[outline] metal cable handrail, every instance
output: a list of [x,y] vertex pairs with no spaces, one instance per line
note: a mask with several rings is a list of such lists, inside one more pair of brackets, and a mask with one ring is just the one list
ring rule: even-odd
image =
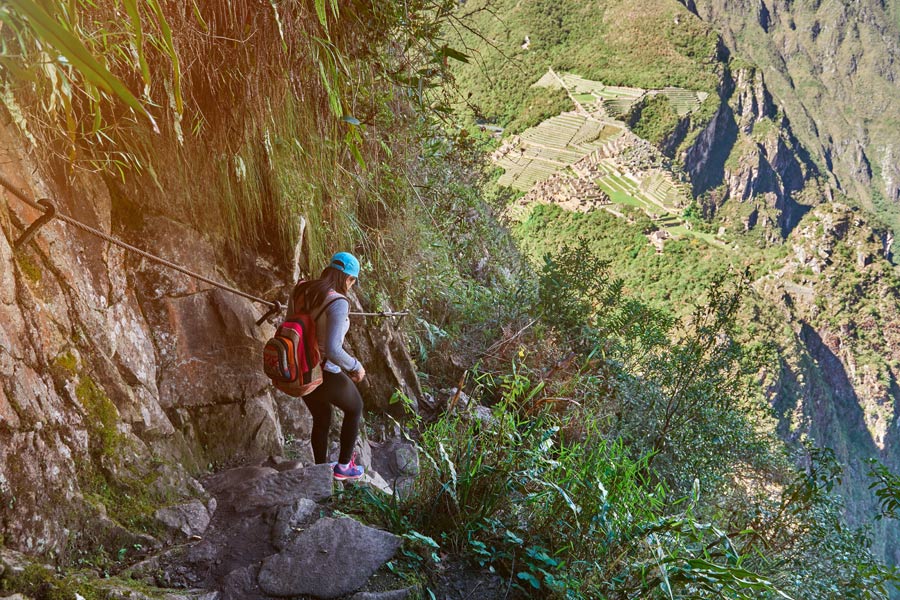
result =
[[[271,316],[281,312],[285,308],[280,302],[268,300],[248,293],[202,275],[175,263],[136,247],[67,215],[59,212],[55,204],[46,198],[36,202],[29,198],[7,179],[0,175],[0,184],[22,202],[37,210],[42,211],[43,215],[28,229],[16,243],[17,248],[24,244],[46,222],[54,218],[58,219],[112,244],[139,255],[151,261],[213,286],[269,307],[269,311],[257,321],[258,325]],[[349,312],[354,316],[375,316],[388,317],[409,315],[408,311],[392,312]]]

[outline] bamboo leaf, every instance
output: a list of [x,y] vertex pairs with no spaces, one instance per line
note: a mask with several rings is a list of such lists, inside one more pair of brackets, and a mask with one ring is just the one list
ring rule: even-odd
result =
[[203,18],[197,5],[196,0],[192,0],[193,10],[194,15],[197,20],[201,26],[204,32],[209,32],[209,26]]
[[183,102],[181,86],[181,79],[180,62],[175,48],[172,31],[165,17],[158,0],[146,0],[147,4],[152,8],[157,17],[158,24],[163,35],[165,50],[172,64],[173,74],[173,91],[175,102],[175,110],[178,115],[183,114]]
[[275,20],[277,25],[282,46],[283,50],[286,52],[288,51],[288,47],[286,41],[282,21],[277,7],[276,0],[269,0],[271,6],[273,11]]
[[[121,81],[109,72],[74,35],[64,28],[32,0],[16,0],[12,3],[16,9],[32,28],[40,39],[54,48],[82,74],[86,81],[103,90],[116,96],[136,112],[143,115],[150,121],[154,131],[159,132],[156,122],[146,109]],[[99,113],[99,107],[95,115]]]
[[145,88],[149,88],[151,81],[149,68],[143,48],[143,31],[140,16],[139,8],[136,0],[122,0],[131,21],[135,39],[135,45],[143,80],[144,80]]
[[328,32],[327,14],[326,13],[325,0],[315,0],[315,7],[318,18],[322,26],[326,33]]

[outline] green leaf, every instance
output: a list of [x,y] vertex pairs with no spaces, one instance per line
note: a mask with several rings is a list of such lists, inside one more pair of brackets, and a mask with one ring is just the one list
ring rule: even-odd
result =
[[181,85],[181,77],[180,64],[175,47],[171,29],[164,15],[158,0],[145,0],[155,13],[163,36],[165,50],[171,62],[173,71],[173,90],[175,101],[175,110],[178,115],[183,114],[183,103]]
[[469,63],[469,59],[470,57],[446,45],[444,45],[439,51],[440,55],[465,63]]
[[142,76],[145,86],[149,87],[151,83],[150,71],[143,48],[143,32],[139,9],[136,0],[122,0],[131,21],[133,31],[134,31],[136,51],[138,58]]
[[326,9],[324,0],[315,0],[315,7],[316,11],[319,21],[326,33],[328,32],[328,27]]
[[517,578],[524,580],[531,584],[532,587],[536,589],[540,589],[540,581],[530,573],[524,571],[517,573]]
[[421,543],[426,546],[436,549],[440,548],[439,544],[432,538],[413,530],[403,535],[404,538]]
[[279,13],[277,7],[276,0],[270,0],[270,4],[272,8],[278,29],[281,42],[283,50],[286,52],[288,51],[288,47],[286,41],[282,21]]
[[53,47],[80,72],[86,80],[102,90],[113,94],[136,112],[145,116],[150,122],[155,132],[159,132],[156,122],[146,109],[121,81],[109,72],[72,33],[68,31],[32,0],[16,0],[15,8],[25,19],[40,39]]

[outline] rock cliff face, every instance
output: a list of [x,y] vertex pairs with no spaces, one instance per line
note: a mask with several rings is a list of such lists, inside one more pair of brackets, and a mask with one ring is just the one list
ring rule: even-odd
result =
[[[783,333],[771,336],[784,340],[781,364],[771,378],[768,392],[779,421],[779,430],[784,438],[796,440],[809,435],[819,444],[833,449],[845,470],[842,492],[852,524],[870,523],[879,508],[868,490],[867,459],[879,459],[896,470],[900,464],[897,429],[897,368],[900,363],[900,300],[896,276],[883,256],[883,233],[872,227],[859,212],[835,202],[815,207],[786,240],[789,252],[780,269],[762,278],[754,287],[780,309]],[[900,563],[900,533],[896,524],[887,520],[874,523],[877,551],[892,564]]]
[[[769,92],[771,70],[739,65],[739,58],[721,83],[719,112],[680,157],[691,176],[695,193],[735,231],[758,230],[766,244],[786,247],[786,257],[755,285],[774,313],[767,315],[768,339],[780,341],[781,364],[768,375],[768,394],[779,420],[779,432],[785,439],[797,441],[810,435],[818,445],[832,448],[845,471],[841,493],[846,499],[848,520],[855,525],[869,524],[879,508],[868,488],[868,458],[883,461],[895,470],[900,468],[896,406],[900,391],[896,383],[900,354],[900,340],[893,324],[900,318],[897,277],[890,263],[893,237],[889,229],[868,223],[862,212],[836,201],[835,187],[853,191],[857,185],[878,187],[865,156],[870,139],[864,130],[857,130],[861,144],[829,138],[829,143],[806,146],[793,135],[796,106]],[[890,564],[900,564],[900,527],[888,520],[874,523],[876,552]],[[775,3],[753,4],[759,20],[741,25],[746,29],[761,28],[776,29],[787,20],[787,11],[804,11]],[[741,2],[725,2],[737,16],[726,16],[721,5],[709,1],[697,3],[700,16],[733,24],[742,14]],[[742,53],[747,40],[733,30],[725,32],[728,45]],[[838,84],[835,101],[838,106],[850,91],[848,82]],[[820,153],[819,167],[804,148]],[[801,125],[812,117],[800,114]],[[874,169],[883,175],[891,169]],[[860,30],[872,24],[858,23]],[[841,25],[852,30],[848,20]]]
[[766,86],[761,71],[744,66],[726,75],[720,88],[721,103],[715,116],[681,157],[687,170],[691,175],[695,194],[709,193],[710,210],[715,210],[726,201],[750,202],[759,207],[753,209],[746,221],[747,229],[760,224],[759,209],[777,216],[770,227],[774,236],[780,238],[790,232],[807,209],[798,204],[796,195],[816,172],[814,166],[800,149],[787,120],[777,109]]
[[[86,546],[152,545],[151,509],[203,491],[191,476],[215,462],[232,463],[283,453],[286,435],[301,442],[308,438],[310,423],[302,402],[274,393],[258,366],[262,344],[272,332],[272,325],[254,326],[262,307],[156,265],[54,220],[17,252],[12,247],[22,229],[39,214],[2,191],[0,253],[0,461],[0,538],[7,547],[66,560]],[[31,162],[9,124],[0,124],[0,173],[30,196],[54,198],[63,212],[207,276],[241,286],[263,280],[271,290],[287,284],[272,266],[252,255],[238,261],[251,267],[218,269],[215,249],[199,234],[161,215],[131,214],[122,219],[103,179],[84,174],[71,189],[57,184]],[[384,407],[393,389],[401,389],[415,400],[421,392],[401,337],[385,322],[366,329],[357,322],[351,343],[371,373],[364,394],[370,407]]]
[[900,197],[900,175],[897,163],[897,107],[900,103],[900,27],[896,2],[875,0],[855,2],[792,2],[788,0],[697,0],[683,3],[718,30],[729,48],[765,70],[767,84],[792,124],[800,141],[815,156],[822,158],[822,170],[829,173],[838,187],[848,195],[872,202],[883,216],[894,213]]

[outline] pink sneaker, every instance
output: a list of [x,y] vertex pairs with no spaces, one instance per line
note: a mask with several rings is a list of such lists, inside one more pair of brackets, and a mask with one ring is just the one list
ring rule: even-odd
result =
[[334,478],[338,480],[352,480],[359,479],[364,473],[364,467],[355,464],[355,455],[346,468],[342,468],[338,463],[333,468]]

